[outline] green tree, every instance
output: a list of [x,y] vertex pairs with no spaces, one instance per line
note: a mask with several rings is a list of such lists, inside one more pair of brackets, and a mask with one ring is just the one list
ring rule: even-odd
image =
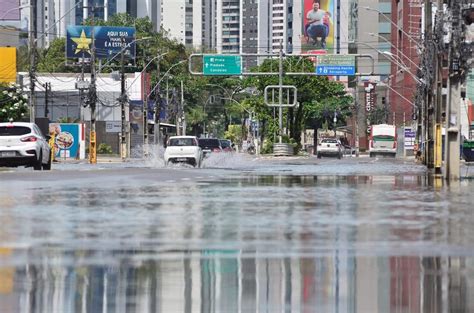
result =
[[26,114],[28,110],[28,97],[23,93],[19,85],[13,84],[0,84],[0,122],[15,121],[19,121],[25,118]]
[[[288,108],[284,117],[284,125],[288,125],[289,136],[293,142],[299,143],[301,140],[301,131],[306,127],[319,128],[325,121],[332,127],[344,125],[346,119],[351,113],[352,97],[347,94],[344,89],[344,85],[338,82],[330,80],[326,77],[309,75],[307,76],[284,76],[283,84],[296,86],[298,93],[298,101],[299,105],[295,108]],[[309,60],[296,57],[289,57],[284,62],[284,72],[314,72],[314,64]],[[259,118],[263,118],[264,122],[268,123],[266,135],[269,136],[270,131],[275,131],[275,127],[278,129],[277,123],[273,117],[273,109],[265,106],[261,100],[251,105],[259,114]],[[267,85],[278,85],[278,75],[270,76],[253,76],[246,79],[246,86],[255,86],[262,93]],[[278,60],[267,60],[254,70],[261,72],[278,72]],[[333,120],[334,112],[337,112],[337,121],[335,126]]]
[[76,72],[79,70],[76,68],[66,66],[66,58],[65,54],[66,40],[65,38],[55,38],[50,44],[48,48],[38,51],[39,55],[39,61],[37,66],[38,72],[47,72],[51,73],[60,72]]

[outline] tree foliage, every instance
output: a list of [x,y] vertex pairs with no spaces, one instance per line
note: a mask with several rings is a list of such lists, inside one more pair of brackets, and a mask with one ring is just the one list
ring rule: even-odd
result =
[[[297,100],[299,105],[295,108],[285,109],[284,121],[284,125],[288,125],[288,132],[289,136],[294,142],[299,143],[301,138],[301,132],[305,127],[318,128],[326,122],[332,128],[345,124],[346,118],[351,115],[352,107],[352,97],[345,92],[344,85],[338,82],[331,80],[326,77],[314,76],[287,76],[283,77],[283,85],[291,85],[296,86],[298,95]],[[267,135],[270,139],[269,132],[274,133],[278,126],[276,121],[273,117],[273,108],[266,107],[263,103],[263,99],[261,96],[258,100],[254,101],[251,107],[257,112],[257,116],[268,124],[267,131]],[[284,72],[307,72],[314,71],[314,64],[309,60],[296,57],[290,57],[285,60],[283,66]],[[247,78],[245,84],[248,86],[255,86],[263,94],[265,87],[269,85],[278,85],[278,75],[270,76],[255,76]],[[260,72],[270,72],[277,73],[279,64],[277,60],[267,60],[260,65],[256,70]],[[334,124],[334,111],[337,115],[337,120]]]
[[25,117],[28,110],[28,103],[27,96],[23,94],[21,89],[19,85],[13,84],[0,84],[0,122],[15,121],[20,121]]

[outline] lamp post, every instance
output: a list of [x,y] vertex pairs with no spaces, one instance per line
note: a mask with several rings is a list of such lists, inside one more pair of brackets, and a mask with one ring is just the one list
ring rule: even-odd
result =
[[[98,73],[100,73],[104,67],[112,61],[117,57],[121,55],[122,52],[128,48],[128,45],[125,45],[121,50],[116,53],[113,57],[109,59],[103,64],[98,68]],[[152,39],[153,37],[148,36],[146,37],[138,38],[129,43],[130,44],[141,41],[146,40]]]
[[9,15],[7,14],[9,13],[16,10],[20,10],[25,8],[29,8],[33,6],[30,5],[23,5],[13,8],[10,9],[4,12],[4,13],[1,17],[0,15],[0,20],[5,20],[5,16]]
[[[233,98],[234,95],[239,92],[240,87],[235,89],[229,94],[229,93],[226,89],[219,85],[215,84],[206,84],[207,86],[211,86],[221,88],[219,89],[223,90],[226,95],[226,97],[219,97],[220,99],[232,101],[233,102],[240,106],[245,112],[249,114],[249,122],[253,121],[252,120],[252,115],[255,113],[252,111],[250,111],[243,107],[242,104],[234,99]],[[254,91],[251,91],[252,94],[254,94]],[[252,134],[252,139],[254,139],[253,136]],[[259,149],[255,149],[258,151],[259,151]]]
[[[371,36],[379,38],[383,40],[389,44],[393,49],[397,51],[398,54],[400,54],[414,66],[419,70],[421,70],[421,69],[418,64],[417,64],[414,62],[406,55],[399,49],[394,45],[387,39],[384,37],[374,33],[371,32],[367,33]],[[395,55],[394,54],[388,51],[383,51],[386,53],[391,55]],[[402,63],[404,63],[403,61]]]
[[353,43],[360,44],[361,44],[366,46],[380,54],[384,56],[385,58],[401,67],[401,68],[412,76],[414,80],[420,84],[425,84],[425,82],[421,81],[414,73],[409,70],[408,66],[402,63],[397,59],[396,59],[394,55],[388,51],[383,51],[367,43],[357,41]]
[[[154,128],[154,142],[155,146],[158,142],[159,144],[160,135],[159,126],[160,128],[159,109],[159,105],[156,100],[155,103],[155,118],[154,123],[155,121]],[[168,74],[171,70],[172,69],[177,66],[188,61],[189,60],[182,60],[170,66],[170,67],[158,81],[155,85],[154,87],[146,97],[147,98],[149,98],[152,93],[158,88],[159,88],[161,82]]]
[[407,33],[395,23],[392,20],[392,19],[385,14],[379,10],[368,6],[363,6],[359,8],[361,8],[370,11],[378,12],[381,15],[388,21],[399,31],[402,33],[410,40],[422,51],[424,50],[424,47],[415,39]]

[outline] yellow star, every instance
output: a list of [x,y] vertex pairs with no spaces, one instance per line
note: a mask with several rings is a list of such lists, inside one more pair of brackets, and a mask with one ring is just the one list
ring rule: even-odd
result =
[[89,45],[91,44],[92,40],[91,38],[87,38],[85,33],[84,29],[83,29],[80,37],[72,38],[71,38],[77,45],[75,53],[76,54],[81,51],[84,50],[88,52],[90,52]]

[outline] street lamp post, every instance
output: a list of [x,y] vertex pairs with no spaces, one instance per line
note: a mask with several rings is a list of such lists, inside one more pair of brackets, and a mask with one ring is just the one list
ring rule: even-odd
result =
[[[160,124],[159,115],[158,104],[156,100],[155,102],[155,115],[154,136],[154,145],[159,144],[160,137],[160,133],[159,126],[160,128],[159,122]],[[183,63],[187,62],[187,60],[182,60],[170,66],[170,67],[158,81],[148,95],[146,95],[146,98],[149,98],[152,93],[158,88],[159,88],[161,82],[168,74],[173,68]]]
[[[410,58],[394,45],[387,39],[384,37],[374,33],[371,32],[367,33],[371,36],[379,38],[383,40],[389,44],[393,49],[397,51],[397,53],[401,54],[403,58],[404,58],[407,60],[414,66],[419,70],[421,70],[421,69],[418,64],[417,64],[410,59],[412,58]],[[383,51],[386,53],[391,55],[395,55],[394,54],[388,51]],[[399,59],[402,61],[403,61],[401,58]],[[403,63],[405,62],[400,62]],[[398,55],[397,56],[398,58]]]
[[424,82],[412,72],[409,70],[408,66],[402,63],[397,59],[396,59],[394,55],[388,51],[383,51],[375,47],[374,46],[364,42],[357,41],[355,43],[364,45],[384,56],[385,58],[401,67],[401,68],[409,74],[417,83],[422,84],[422,85],[426,83]]
[[420,51],[424,51],[424,47],[414,38],[407,33],[395,23],[392,20],[392,19],[385,14],[379,10],[368,6],[363,6],[359,8],[361,8],[370,11],[378,12],[381,15],[388,21],[399,31],[402,33],[410,40],[415,44]]

